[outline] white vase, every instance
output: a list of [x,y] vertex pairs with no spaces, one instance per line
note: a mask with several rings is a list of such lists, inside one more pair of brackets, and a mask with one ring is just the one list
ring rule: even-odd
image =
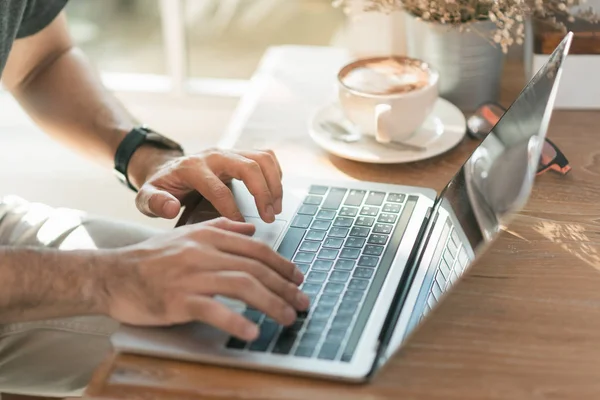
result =
[[474,22],[469,32],[461,31],[457,28],[436,23],[425,22],[407,14],[406,19],[407,37],[407,52],[409,56],[424,60],[439,72],[440,76],[439,86],[440,96],[450,101],[464,111],[470,111],[475,109],[481,104],[488,101],[497,101],[499,97],[501,76],[504,62],[504,55],[500,47],[491,43],[491,32],[495,29],[495,25],[489,21]]

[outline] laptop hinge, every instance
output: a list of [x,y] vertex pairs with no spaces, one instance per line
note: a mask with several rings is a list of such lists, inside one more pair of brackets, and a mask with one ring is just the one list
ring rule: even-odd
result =
[[407,263],[407,267],[402,275],[395,294],[389,309],[378,339],[376,354],[372,367],[367,377],[371,378],[380,366],[382,355],[386,352],[410,289],[428,243],[438,216],[437,211],[432,219],[434,207],[430,207],[421,226],[414,246],[409,256]]

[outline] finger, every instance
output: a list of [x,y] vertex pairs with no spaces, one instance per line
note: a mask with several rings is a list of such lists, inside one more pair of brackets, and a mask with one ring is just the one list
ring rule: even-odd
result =
[[204,226],[209,226],[235,233],[241,234],[247,236],[252,236],[256,230],[255,226],[249,223],[240,222],[221,217],[203,223]]
[[275,221],[275,214],[273,198],[265,177],[264,173],[259,163],[252,159],[244,157],[240,154],[231,153],[226,156],[230,160],[225,170],[226,173],[233,178],[243,181],[246,186],[255,199],[256,205],[260,215],[264,221],[269,223]]
[[253,323],[228,307],[214,299],[202,296],[191,296],[186,301],[187,309],[191,318],[208,324],[224,331],[242,340],[249,341],[255,340],[258,336],[259,332],[257,325]]
[[273,201],[273,205],[275,214],[280,214],[282,210],[282,203],[283,191],[281,179],[280,168],[278,167],[278,163],[274,155],[268,152],[241,152],[242,155],[257,162],[260,166],[271,194]]
[[232,220],[237,221],[244,222],[244,218],[236,205],[234,197],[230,189],[206,166],[201,166],[199,170],[194,168],[186,171],[185,180],[210,202],[221,215]]
[[214,262],[207,266],[203,271],[236,271],[248,273],[260,281],[266,287],[275,294],[280,297],[293,307],[300,311],[304,311],[309,307],[310,303],[308,296],[299,290],[298,286],[285,279],[266,265],[258,261],[240,256],[223,253],[218,253],[214,258]]
[[286,326],[290,325],[296,320],[297,314],[296,310],[288,303],[265,287],[262,283],[251,275],[247,273],[236,271],[221,271],[209,274],[202,274],[203,286],[208,288],[210,294],[215,295],[219,295],[243,301],[246,304],[263,312],[281,324]]
[[274,151],[269,149],[264,151],[268,153],[274,158],[276,166],[279,172],[280,179],[284,178],[283,177],[283,174],[281,166],[276,155]]
[[[255,239],[242,235],[215,229],[211,232],[209,237],[201,237],[197,240],[210,240],[213,246],[221,251],[259,261],[266,265],[287,280],[295,283],[298,285],[302,283],[304,278],[302,272],[291,262],[276,252],[268,245]],[[207,235],[203,231],[202,235]]]
[[181,204],[174,196],[167,192],[160,190],[149,184],[146,184],[141,188],[136,197],[136,207],[144,214],[151,217],[159,217],[169,219],[175,218],[179,213],[181,208]]

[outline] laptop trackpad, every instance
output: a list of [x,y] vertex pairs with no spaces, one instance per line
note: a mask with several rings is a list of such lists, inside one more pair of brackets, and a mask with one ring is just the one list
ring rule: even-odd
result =
[[268,223],[264,222],[261,218],[257,217],[245,217],[247,223],[252,223],[256,227],[256,231],[253,237],[267,244],[271,247],[274,248],[278,241],[283,231],[287,224],[287,221],[281,220],[276,220],[272,223]]

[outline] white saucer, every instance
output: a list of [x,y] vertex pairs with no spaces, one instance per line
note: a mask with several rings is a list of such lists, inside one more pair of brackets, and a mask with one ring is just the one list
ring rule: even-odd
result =
[[333,121],[350,129],[354,129],[349,121],[344,117],[343,112],[337,102],[329,104],[321,108],[314,114],[309,123],[309,134],[316,143],[325,150],[337,156],[347,159],[362,162],[383,164],[404,163],[413,162],[430,158],[441,154],[455,147],[463,138],[466,133],[466,121],[462,112],[454,105],[445,99],[439,98],[436,103],[432,112],[422,126],[408,139],[403,142],[425,147],[426,151],[399,150],[376,142],[372,136],[363,135],[357,142],[349,143],[334,139],[328,131],[321,127],[323,121]]

